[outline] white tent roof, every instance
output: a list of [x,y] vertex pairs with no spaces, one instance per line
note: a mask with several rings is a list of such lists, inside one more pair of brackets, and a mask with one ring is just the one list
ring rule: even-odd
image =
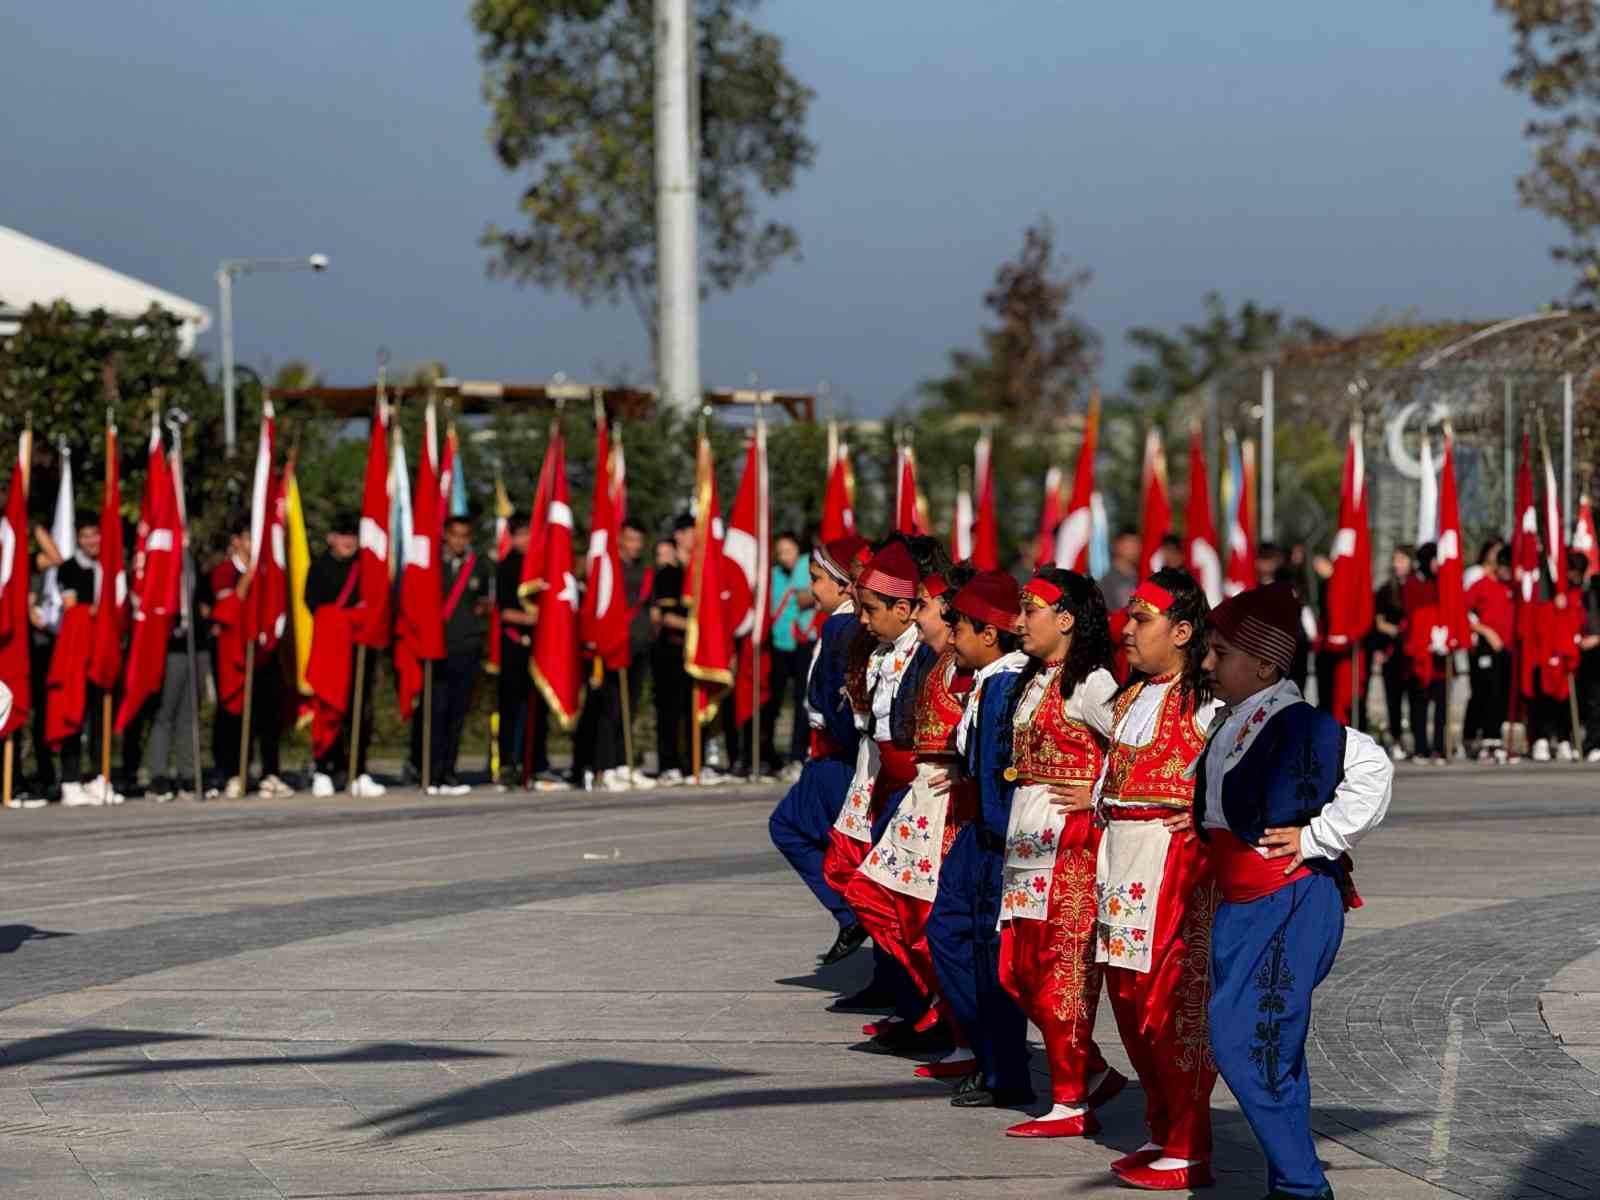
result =
[[186,349],[192,349],[195,336],[211,326],[211,313],[207,308],[5,226],[0,226],[0,326],[13,325],[15,317],[33,304],[48,305],[61,299],[82,311],[100,308],[120,317],[138,317],[154,303],[172,312],[185,322],[183,337]]

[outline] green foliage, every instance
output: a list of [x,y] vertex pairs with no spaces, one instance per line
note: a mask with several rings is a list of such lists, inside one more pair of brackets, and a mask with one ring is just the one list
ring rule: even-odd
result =
[[1496,7],[1508,17],[1514,37],[1512,65],[1503,78],[1508,86],[1524,93],[1547,117],[1529,122],[1524,130],[1533,147],[1534,166],[1516,184],[1522,204],[1562,223],[1568,231],[1568,243],[1552,248],[1552,257],[1574,267],[1573,300],[1592,306],[1600,289],[1600,6],[1588,0],[1496,0]]
[[1053,228],[1045,217],[1025,230],[1023,246],[1016,259],[1001,264],[983,302],[998,320],[998,325],[979,331],[984,348],[978,352],[958,349],[951,352],[948,375],[921,383],[919,392],[943,411],[983,413],[1036,425],[1065,415],[1095,369],[1099,339],[1089,327],[1067,311],[1073,299],[1093,278],[1088,270],[1067,271],[1056,265]]
[[[654,340],[655,237],[653,4],[646,0],[474,0],[470,18],[480,37],[484,96],[491,109],[490,142],[506,170],[532,174],[519,202],[527,227],[511,230],[489,226],[480,242],[492,252],[491,271],[519,282],[567,290],[585,302],[631,300]],[[699,205],[703,277],[709,290],[728,290],[758,277],[781,258],[798,254],[798,236],[791,226],[757,216],[754,189],[777,196],[814,160],[815,148],[803,130],[813,93],[787,71],[780,41],[739,16],[752,0],[699,0],[696,40],[699,81]]]

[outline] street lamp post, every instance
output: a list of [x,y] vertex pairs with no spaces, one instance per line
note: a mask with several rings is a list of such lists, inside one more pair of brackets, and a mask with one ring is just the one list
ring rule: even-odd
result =
[[236,451],[237,433],[232,298],[233,281],[235,277],[257,271],[307,269],[319,273],[327,269],[330,261],[325,254],[318,253],[302,258],[266,259],[262,258],[227,259],[220,262],[217,274],[221,323],[225,451],[230,456]]

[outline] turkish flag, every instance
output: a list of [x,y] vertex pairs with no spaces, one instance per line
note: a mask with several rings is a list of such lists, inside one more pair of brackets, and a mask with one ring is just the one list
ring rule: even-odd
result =
[[1369,524],[1360,422],[1351,422],[1341,487],[1339,522],[1331,553],[1333,571],[1328,588],[1324,647],[1341,655],[1335,671],[1333,715],[1348,724],[1354,714],[1354,698],[1362,693],[1353,651],[1372,627],[1374,613]]
[[437,440],[436,409],[431,399],[426,409],[423,445],[418,460],[414,498],[412,529],[405,549],[395,630],[394,659],[399,710],[402,719],[410,719],[423,686],[423,662],[443,659],[445,654],[442,588],[439,559],[442,530],[442,493],[449,487],[447,475],[435,469]]
[[918,492],[914,452],[909,445],[903,444],[897,447],[895,530],[912,536],[924,533],[926,529],[923,507]]
[[11,708],[0,728],[0,736],[6,736],[25,725],[31,714],[29,650],[30,643],[28,522],[27,517],[28,461],[31,451],[31,435],[24,433],[20,441],[18,458],[11,475],[6,506],[0,521],[0,680],[12,692]]
[[388,411],[381,399],[370,424],[368,453],[365,472],[362,509],[359,525],[358,576],[358,594],[361,613],[354,626],[354,640],[357,644],[380,649],[388,645],[390,634],[390,473],[388,443]]
[[544,515],[543,562],[539,577],[546,583],[539,600],[539,619],[535,631],[529,670],[554,719],[563,730],[573,728],[579,708],[580,672],[577,639],[577,621],[580,602],[574,570],[573,521],[567,482],[563,439],[556,429],[547,454],[551,484],[548,504]]
[[822,516],[818,532],[820,542],[827,543],[855,532],[855,522],[851,496],[849,454],[848,448],[841,444],[837,454],[829,466]]
[[270,400],[264,403],[252,487],[250,558],[245,577],[241,582],[243,635],[257,646],[257,662],[276,648],[286,629],[288,612],[288,583],[282,474],[275,472],[275,414]]
[[1160,430],[1153,427],[1147,431],[1142,472],[1141,492],[1142,496],[1140,572],[1147,574],[1159,570],[1161,542],[1172,530],[1172,511],[1168,489],[1166,461]]
[[972,529],[972,564],[980,570],[993,570],[999,568],[999,554],[992,465],[992,440],[986,432],[977,441],[974,451],[974,486],[976,509]]
[[687,625],[685,643],[685,669],[694,681],[694,718],[703,724],[713,720],[722,697],[732,684],[734,652],[732,632],[724,607],[723,528],[710,443],[702,433],[697,452],[696,489],[696,542],[684,583],[684,601],[687,606]]
[[113,688],[121,674],[124,659],[122,643],[127,621],[128,588],[124,560],[116,428],[108,425],[106,434],[105,475],[101,514],[100,592],[95,610],[88,669],[89,680],[104,691]]
[[1257,584],[1254,565],[1256,534],[1255,511],[1255,450],[1253,441],[1246,439],[1240,445],[1231,436],[1230,471],[1232,477],[1232,493],[1227,535],[1227,550],[1224,592],[1230,596],[1252,588]]
[[1571,542],[1571,550],[1584,554],[1587,560],[1584,576],[1586,582],[1600,571],[1600,562],[1597,562],[1597,543],[1596,526],[1589,496],[1583,495],[1580,499],[1578,515],[1573,530]]
[[1185,519],[1185,562],[1190,572],[1200,584],[1210,604],[1217,605],[1222,601],[1222,569],[1212,505],[1206,457],[1200,432],[1197,427],[1191,432],[1189,458],[1188,491]]
[[766,645],[771,621],[769,588],[771,579],[769,483],[765,423],[759,419],[749,444],[740,485],[725,534],[723,585],[724,619],[738,645],[738,661],[735,680],[735,719],[743,725],[752,715],[752,672],[760,675],[759,704],[768,697],[770,674],[770,653]]
[[1443,462],[1440,475],[1438,509],[1439,533],[1435,568],[1438,593],[1438,619],[1445,632],[1443,637],[1451,651],[1469,646],[1472,640],[1465,596],[1463,550],[1458,495],[1454,468],[1453,435],[1447,428],[1443,445]]
[[587,654],[599,660],[606,669],[617,670],[631,666],[630,615],[619,550],[620,516],[615,507],[617,492],[607,423],[603,411],[597,414],[597,448],[594,494],[591,511],[591,530],[586,558],[586,587],[578,622],[578,639]]
[[1093,525],[1092,507],[1095,490],[1095,457],[1097,452],[1100,400],[1097,390],[1090,397],[1083,441],[1079,450],[1072,491],[1057,533],[1054,560],[1057,566],[1083,574],[1088,574],[1089,549]]
[[[510,521],[514,511],[504,485],[503,479],[497,469],[495,481],[495,504],[496,518],[495,525],[494,560],[497,565],[504,562],[511,549]],[[498,674],[501,667],[501,612],[500,597],[496,594],[489,614],[486,670],[492,674]],[[498,571],[495,578],[498,584]]]
[[959,486],[956,494],[949,545],[952,559],[958,563],[970,559],[973,553],[972,544],[973,528],[972,499],[969,490],[964,486]]
[[158,425],[153,425],[140,525],[143,560],[136,586],[137,604],[128,656],[128,669],[115,722],[116,731],[122,733],[146,701],[160,689],[163,680],[167,648],[180,605],[183,535],[174,479],[162,447]]
[[550,433],[537,482],[530,514],[528,546],[524,556],[518,590],[519,599],[530,611],[537,606],[536,594],[549,583],[543,573],[544,563],[544,546],[554,482],[554,469],[558,452],[564,472],[564,455],[559,424],[552,420]]
[[1036,537],[1036,546],[1033,564],[1035,568],[1052,564],[1054,556],[1056,532],[1062,518],[1062,476],[1059,468],[1052,466],[1047,471],[1044,483],[1040,517]]

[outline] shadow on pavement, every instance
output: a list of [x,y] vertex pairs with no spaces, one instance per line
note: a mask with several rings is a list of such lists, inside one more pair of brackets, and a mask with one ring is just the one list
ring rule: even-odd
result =
[[611,1060],[582,1060],[539,1069],[460,1090],[435,1099],[389,1112],[345,1128],[352,1129],[377,1127],[393,1138],[438,1131],[501,1117],[538,1112],[569,1105],[650,1091],[743,1077],[758,1077],[758,1072]]
[[935,1100],[948,1103],[949,1089],[936,1087],[928,1081],[914,1081],[905,1083],[761,1090],[748,1089],[654,1106],[634,1113],[624,1119],[623,1124],[634,1124],[690,1114],[743,1109],[758,1109],[895,1100]]
[[75,936],[71,933],[38,929],[30,925],[0,925],[0,953],[15,953],[26,941],[45,940]]
[[1600,1124],[1584,1123],[1542,1143],[1521,1164],[1513,1186],[1505,1193],[1510,1196],[1544,1196],[1593,1195],[1600,1172]]
[[850,994],[865,986],[871,978],[873,970],[873,959],[869,943],[867,948],[857,952],[840,962],[827,966],[817,966],[809,974],[776,979],[775,983],[779,985]]
[[90,1028],[64,1031],[21,1040],[0,1047],[0,1070],[89,1052],[150,1044],[203,1040],[203,1035],[154,1031],[100,1028]]
[[499,1058],[506,1056],[498,1052],[406,1043],[372,1043],[344,1051],[306,1055],[266,1055],[239,1057],[171,1058],[157,1060],[141,1059],[76,1072],[59,1078],[75,1080],[95,1079],[160,1072],[196,1071],[259,1066],[305,1066],[380,1063],[410,1063],[449,1060]]

